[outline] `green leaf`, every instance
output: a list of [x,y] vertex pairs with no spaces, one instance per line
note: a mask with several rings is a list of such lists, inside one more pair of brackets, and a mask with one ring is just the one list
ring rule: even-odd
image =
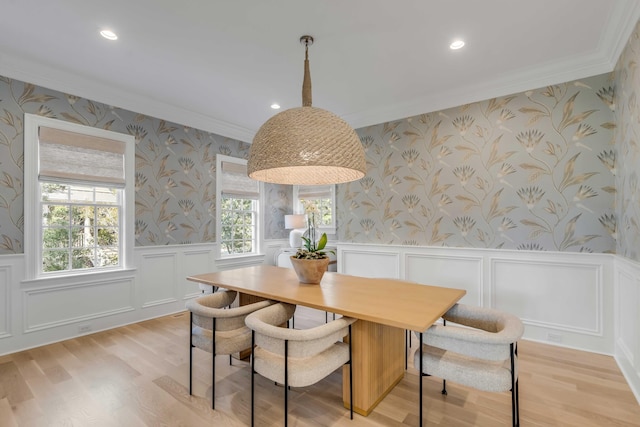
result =
[[321,237],[318,242],[317,249],[319,251],[320,251],[325,248],[326,245],[328,240],[326,233],[323,233]]

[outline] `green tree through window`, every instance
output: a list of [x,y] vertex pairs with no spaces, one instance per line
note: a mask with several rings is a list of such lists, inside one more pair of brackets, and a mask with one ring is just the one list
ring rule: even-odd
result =
[[72,185],[45,182],[41,182],[42,246],[42,272],[49,272],[119,266],[120,199],[120,190],[112,188]]
[[256,238],[257,200],[228,197],[223,197],[221,205],[221,237],[220,239],[223,250],[223,254],[227,255],[251,253],[255,251]]

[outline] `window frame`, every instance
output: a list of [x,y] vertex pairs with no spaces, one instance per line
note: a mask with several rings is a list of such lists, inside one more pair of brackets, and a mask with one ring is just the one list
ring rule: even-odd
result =
[[[37,115],[25,113],[24,120],[24,194],[25,276],[26,280],[37,280],[54,278],[82,276],[124,271],[133,268],[135,198],[134,187],[135,138],[130,135]],[[119,262],[118,266],[99,267],[46,272],[42,271],[43,239],[41,182],[51,182],[45,179],[41,181],[39,177],[39,130],[40,126],[101,138],[110,139],[123,142],[125,146],[124,159],[125,184],[121,190],[121,197],[119,221]],[[76,185],[87,186],[87,182],[75,181]],[[93,187],[109,186],[97,184]],[[72,186],[75,180],[68,180]]]
[[[335,197],[336,193],[336,184],[330,184],[328,185],[322,185],[318,187],[324,187],[329,186],[331,195],[330,197],[331,201],[331,216],[332,220],[331,224],[324,225],[320,225],[317,229],[324,233],[331,234],[336,234],[336,201]],[[299,197],[299,193],[300,185],[293,185],[293,212],[296,214],[304,214],[306,213],[302,204]],[[312,187],[311,185],[306,187]]]
[[251,252],[239,254],[224,254],[222,240],[222,186],[223,178],[222,163],[225,162],[246,166],[248,160],[220,154],[216,154],[216,230],[217,252],[217,261],[227,261],[251,259],[254,257],[264,257],[264,229],[263,225],[264,221],[264,183],[258,181],[258,197],[256,201],[255,229],[256,233],[255,239],[254,250]]

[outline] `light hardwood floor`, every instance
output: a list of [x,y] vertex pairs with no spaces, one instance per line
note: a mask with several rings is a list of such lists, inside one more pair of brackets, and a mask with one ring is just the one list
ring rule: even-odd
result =
[[[247,426],[250,419],[250,372],[248,362],[235,360],[233,366],[229,366],[228,357],[217,357],[216,411],[210,410],[211,388],[211,355],[194,349],[194,396],[188,395],[188,313],[148,321],[0,357],[0,426]],[[640,426],[640,408],[612,357],[565,349],[523,340],[519,345],[521,422],[522,426]],[[416,426],[418,422],[417,394],[419,378],[410,361],[405,377],[367,418],[355,414],[352,422],[341,401],[341,369],[315,386],[290,391],[289,420],[291,426]],[[441,380],[425,377],[425,425],[454,426],[509,426],[511,421],[510,394],[485,393],[448,383],[448,397],[440,394]],[[283,425],[282,388],[256,375],[257,392],[256,426]],[[324,313],[299,308],[296,318],[296,329],[324,322]]]

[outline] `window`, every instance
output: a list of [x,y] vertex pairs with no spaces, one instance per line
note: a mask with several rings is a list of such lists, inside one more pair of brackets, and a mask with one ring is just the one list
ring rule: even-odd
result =
[[133,193],[132,178],[134,150],[135,142],[132,136],[28,114],[25,117],[25,254],[28,260],[28,278],[32,279],[63,275],[125,269],[130,266],[133,246],[132,232],[133,218]]
[[218,239],[221,257],[252,255],[258,254],[260,247],[260,183],[247,176],[246,160],[239,159],[222,155],[217,155],[217,189]]
[[335,234],[336,225],[335,224],[335,185],[305,186],[301,185],[299,186],[294,186],[293,195],[295,202],[294,211],[297,213],[305,213],[305,205],[313,204],[320,213],[316,219],[319,229],[329,234]]
[[115,267],[120,266],[121,247],[119,243],[121,213],[122,209],[121,196],[122,191],[116,188],[89,186],[76,186],[41,180],[40,184],[42,225],[42,273],[87,269],[98,267]]

